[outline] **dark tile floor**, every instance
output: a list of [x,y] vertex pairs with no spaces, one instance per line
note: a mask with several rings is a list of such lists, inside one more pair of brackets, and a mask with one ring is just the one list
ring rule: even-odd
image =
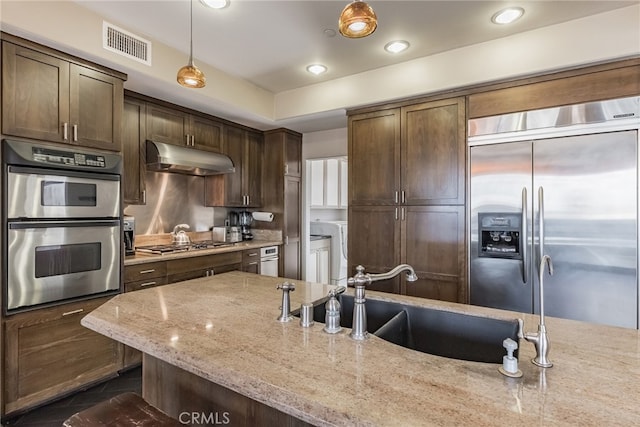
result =
[[132,391],[142,395],[141,367],[139,367],[122,373],[118,377],[67,397],[23,414],[2,423],[4,425],[24,427],[60,427],[64,421],[72,415],[78,412],[126,391]]

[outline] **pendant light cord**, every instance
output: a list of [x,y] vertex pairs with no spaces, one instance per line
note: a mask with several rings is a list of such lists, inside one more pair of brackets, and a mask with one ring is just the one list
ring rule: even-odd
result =
[[193,5],[193,0],[190,0],[190,50],[189,65],[193,67],[193,33],[192,29],[193,25],[193,9],[192,11]]

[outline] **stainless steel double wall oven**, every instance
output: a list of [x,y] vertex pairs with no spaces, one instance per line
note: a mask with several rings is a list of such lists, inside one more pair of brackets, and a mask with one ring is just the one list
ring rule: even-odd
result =
[[70,300],[119,292],[121,284],[122,241],[121,220],[121,157],[113,152],[109,154],[78,148],[9,140],[2,140],[3,191],[2,210],[3,234],[3,308],[7,314],[31,308],[63,302]]

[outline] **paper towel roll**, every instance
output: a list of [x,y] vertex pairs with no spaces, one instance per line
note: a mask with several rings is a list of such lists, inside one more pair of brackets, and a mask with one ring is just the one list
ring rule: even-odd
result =
[[273,213],[269,212],[253,212],[252,217],[253,215],[254,220],[258,221],[271,222],[273,221],[273,217],[274,217]]

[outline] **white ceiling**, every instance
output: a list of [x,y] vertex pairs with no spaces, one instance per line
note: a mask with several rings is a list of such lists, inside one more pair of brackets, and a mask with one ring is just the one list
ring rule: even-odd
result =
[[[348,0],[230,0],[230,6],[220,10],[208,9],[197,0],[193,0],[194,62],[203,63],[249,82],[274,94],[383,67],[418,58],[604,12],[638,3],[638,1],[454,1],[432,1],[424,0],[402,1],[369,0],[378,17],[378,28],[371,36],[360,39],[346,39],[336,31],[339,13],[348,4]],[[77,4],[103,16],[106,20],[136,35],[165,44],[184,53],[186,65],[189,49],[189,2],[185,0],[148,0],[128,1],[74,0]],[[503,26],[492,24],[490,18],[497,11],[512,4],[525,8],[525,15],[514,24]],[[399,39],[410,41],[410,50],[396,55],[387,54],[382,48],[389,41]],[[312,76],[304,70],[310,63],[322,63],[328,67],[328,72],[320,76]],[[295,122],[288,122],[287,126],[296,129]],[[310,130],[300,123],[299,131]],[[333,30],[334,36],[326,36],[327,30]]]

